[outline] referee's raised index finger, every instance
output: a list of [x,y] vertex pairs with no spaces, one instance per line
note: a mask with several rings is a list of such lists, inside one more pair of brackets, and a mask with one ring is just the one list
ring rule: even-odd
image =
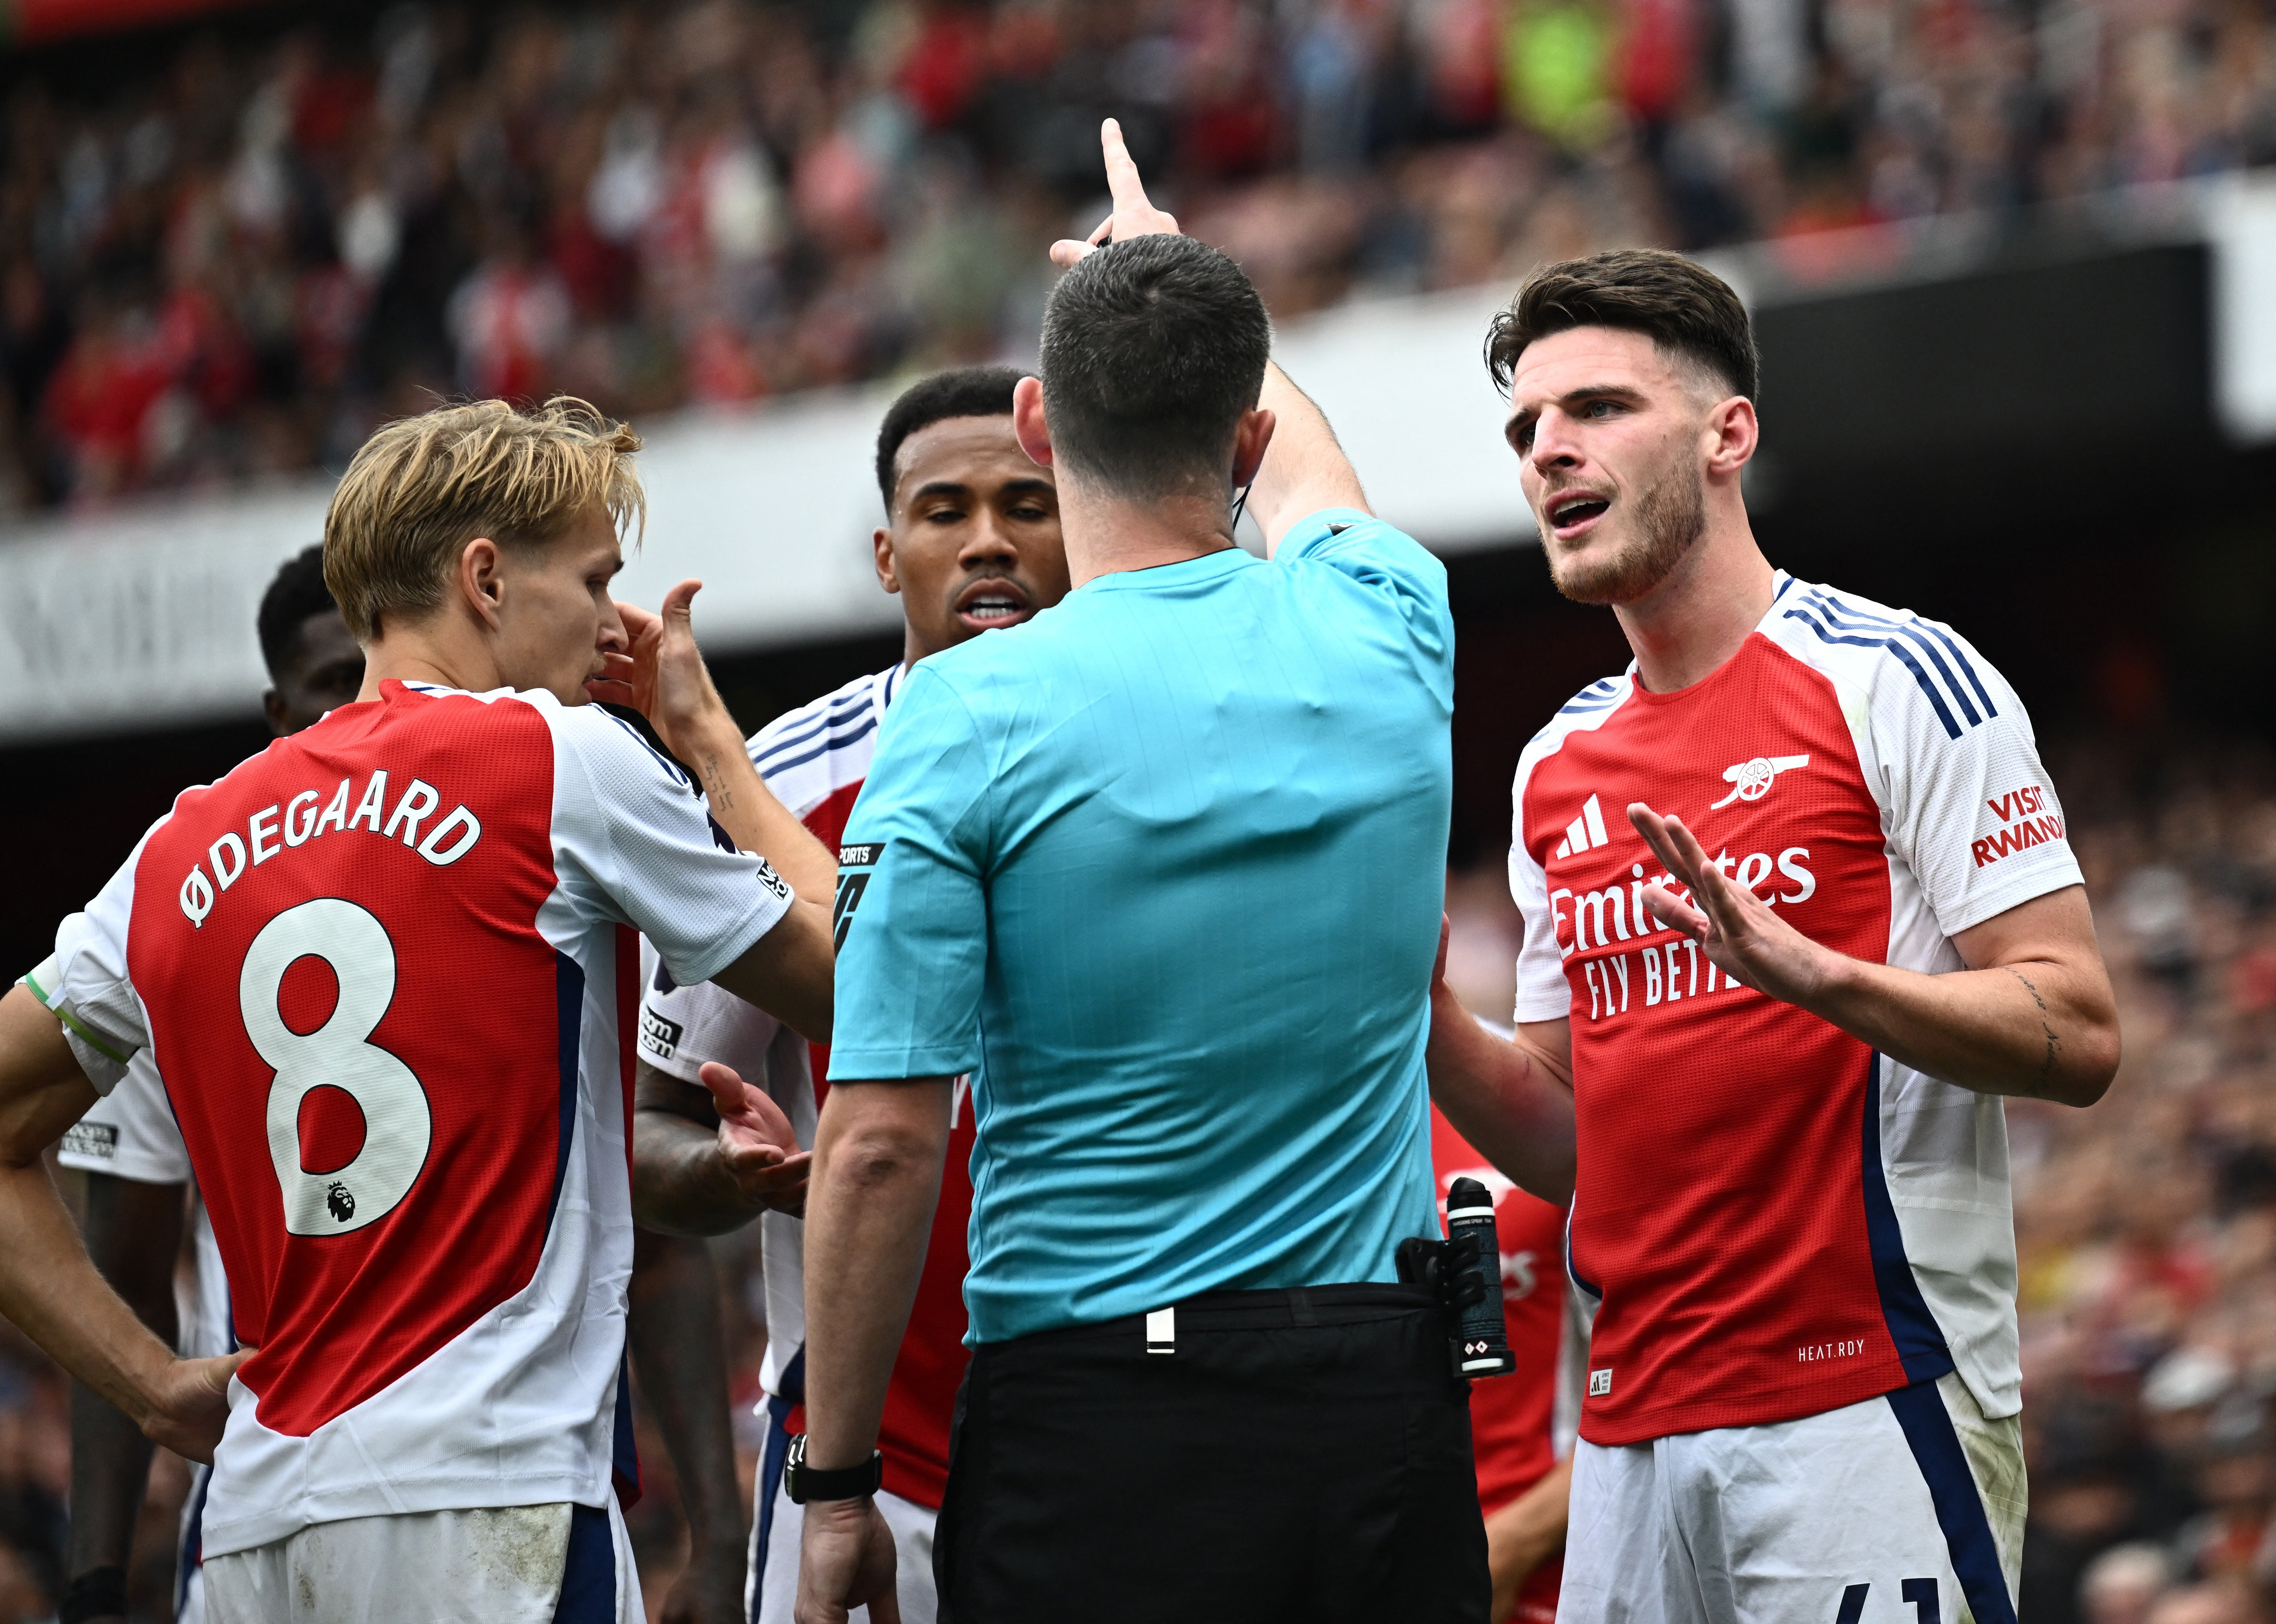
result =
[[1134,161],[1130,156],[1117,119],[1110,118],[1104,121],[1102,126],[1102,144],[1110,193],[1118,206],[1127,202],[1143,202],[1145,195],[1142,180]]

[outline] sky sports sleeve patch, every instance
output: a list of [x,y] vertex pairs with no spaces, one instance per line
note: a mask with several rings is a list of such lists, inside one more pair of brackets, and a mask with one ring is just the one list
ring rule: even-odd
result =
[[835,950],[842,950],[855,911],[888,842],[841,845],[838,854],[838,878],[833,912],[833,942]]

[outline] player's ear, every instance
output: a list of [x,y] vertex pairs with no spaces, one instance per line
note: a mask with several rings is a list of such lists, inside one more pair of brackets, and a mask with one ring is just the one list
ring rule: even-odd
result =
[[1752,402],[1741,395],[1722,399],[1711,411],[1705,426],[1710,474],[1734,476],[1752,459],[1759,442],[1759,426]]
[[899,595],[900,588],[895,567],[891,544],[891,530],[885,527],[879,527],[873,531],[874,567],[881,587],[889,594]]
[[282,738],[292,731],[285,701],[277,689],[272,687],[264,691],[262,702],[265,717],[275,736]]
[[1248,486],[1254,481],[1264,458],[1277,423],[1275,414],[1268,409],[1256,408],[1244,414],[1235,428],[1232,485],[1235,489]]
[[459,559],[458,583],[460,593],[471,612],[486,626],[496,629],[502,613],[505,588],[502,550],[489,537],[479,536],[466,543]]
[[1030,376],[1021,378],[1015,386],[1013,406],[1013,431],[1024,452],[1040,467],[1054,467],[1054,455],[1045,415],[1043,389],[1039,379]]

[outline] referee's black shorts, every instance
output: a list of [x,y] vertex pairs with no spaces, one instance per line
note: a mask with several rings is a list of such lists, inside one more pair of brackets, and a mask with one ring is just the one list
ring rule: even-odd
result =
[[937,1521],[934,1559],[942,1624],[1480,1624],[1489,1617],[1490,1582],[1471,1448],[1467,1385],[1452,1377],[1445,1324],[1433,1299],[1417,1286],[1352,1285],[1206,1294],[1176,1305],[1170,1350],[1149,1352],[1146,1316],[975,1347],[956,1410],[947,1494]]

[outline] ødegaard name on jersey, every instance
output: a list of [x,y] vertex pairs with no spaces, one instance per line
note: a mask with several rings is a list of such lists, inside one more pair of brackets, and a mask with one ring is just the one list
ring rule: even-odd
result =
[[331,832],[363,830],[383,839],[398,839],[433,866],[448,866],[470,853],[481,837],[482,826],[475,816],[461,803],[436,822],[430,822],[441,803],[440,791],[414,777],[390,803],[389,773],[379,768],[370,773],[359,797],[353,792],[354,778],[343,778],[327,803],[321,790],[311,788],[251,814],[241,836],[234,828],[219,835],[181,882],[178,896],[181,911],[200,929],[221,895],[232,887],[249,869]]

